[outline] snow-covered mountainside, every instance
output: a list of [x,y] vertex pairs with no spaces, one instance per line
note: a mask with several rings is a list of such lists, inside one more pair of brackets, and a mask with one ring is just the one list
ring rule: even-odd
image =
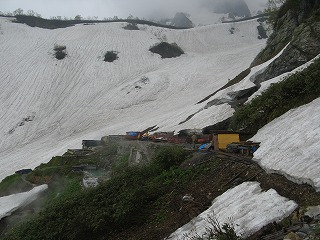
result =
[[[79,25],[63,29],[49,30],[29,27],[22,24],[12,23],[9,19],[0,18],[1,31],[0,40],[0,75],[1,83],[0,119],[1,123],[0,134],[0,179],[22,168],[32,168],[58,154],[62,154],[68,148],[79,147],[82,139],[93,139],[109,134],[122,134],[130,130],[142,130],[155,125],[161,130],[179,130],[187,128],[199,128],[214,124],[231,116],[234,110],[228,105],[213,106],[203,111],[190,121],[180,125],[188,116],[202,109],[208,103],[194,104],[221,87],[247,67],[260,50],[265,46],[265,40],[259,40],[257,28],[259,23],[255,20],[233,24],[220,24],[187,30],[175,30],[139,25],[140,31],[131,31],[123,29],[124,23],[102,23],[94,25]],[[186,53],[179,58],[163,59],[158,55],[147,51],[150,47],[164,39],[170,42],[176,42]],[[64,60],[54,59],[53,50],[55,44],[66,46],[67,56]],[[111,63],[103,62],[103,55],[108,51],[117,51],[119,59]],[[231,27],[235,29],[234,34],[230,32]]]

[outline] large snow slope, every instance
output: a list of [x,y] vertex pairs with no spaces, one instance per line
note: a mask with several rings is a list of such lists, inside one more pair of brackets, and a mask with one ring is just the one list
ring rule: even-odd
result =
[[47,189],[49,187],[46,185],[40,185],[42,186],[38,186],[27,192],[20,193],[2,197],[0,197],[0,219],[5,218],[3,217],[9,216],[15,211],[20,208],[26,206],[35,200],[36,200],[39,194]]
[[260,184],[256,182],[247,182],[227,191],[214,200],[211,207],[185,225],[178,229],[167,238],[169,240],[196,239],[196,236],[200,236],[204,239],[207,239],[208,229],[212,229],[212,220],[216,218],[221,225],[225,223],[233,225],[236,233],[239,236],[247,237],[253,234],[259,230],[264,226],[275,221],[278,222],[291,214],[297,206],[295,202],[287,199],[279,195],[275,190],[271,189],[265,192],[260,188]]
[[291,180],[300,183],[307,183],[312,185],[318,191],[320,191],[320,179],[319,175],[320,169],[320,154],[319,150],[320,134],[320,123],[319,119],[320,107],[320,98],[319,98],[308,104],[292,110],[271,122],[258,131],[258,132],[252,139],[252,140],[261,142],[261,146],[254,154],[254,159],[259,162],[260,165],[268,171],[282,174]]
[[[49,30],[29,27],[22,24],[13,23],[5,18],[0,18],[0,86],[1,90],[0,101],[0,180],[20,168],[31,168],[49,160],[54,155],[62,154],[67,148],[80,147],[81,139],[96,138],[109,134],[122,134],[130,130],[142,130],[156,124],[160,130],[179,130],[185,128],[199,128],[216,123],[232,115],[233,111],[228,105],[214,106],[204,110],[190,121],[180,125],[188,116],[202,109],[206,103],[195,105],[195,103],[224,85],[228,80],[234,77],[247,67],[256,55],[265,45],[265,40],[258,40],[257,24],[256,20],[232,24],[220,24],[187,30],[172,30],[140,25],[140,31],[123,30],[124,23],[108,23],[92,25],[79,25],[63,29]],[[169,42],[175,42],[187,53],[177,58],[163,59],[147,50],[153,45],[165,39]],[[68,56],[60,61],[53,58],[53,48],[55,44],[66,45]],[[119,59],[112,63],[103,62],[103,54],[109,50],[118,51]],[[229,32],[231,27],[235,27],[234,35]]]

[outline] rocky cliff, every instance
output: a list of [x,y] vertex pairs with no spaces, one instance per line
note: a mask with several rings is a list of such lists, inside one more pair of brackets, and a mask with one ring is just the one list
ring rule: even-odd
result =
[[240,17],[250,17],[251,15],[250,11],[248,7],[248,6],[244,0],[231,1],[229,0],[226,0],[222,1],[214,1],[212,2],[215,14],[216,13],[220,13],[229,14]]
[[267,46],[255,59],[252,64],[252,67],[273,57],[288,44],[282,55],[271,64],[269,66],[265,72],[256,77],[256,82],[262,82],[286,72],[290,71],[312,59],[320,53],[320,0],[288,0],[280,9],[274,24],[274,31],[267,42]]
[[179,12],[178,12],[172,20],[170,25],[177,27],[188,28],[192,28],[193,26],[193,24],[191,20],[187,17],[185,13]]

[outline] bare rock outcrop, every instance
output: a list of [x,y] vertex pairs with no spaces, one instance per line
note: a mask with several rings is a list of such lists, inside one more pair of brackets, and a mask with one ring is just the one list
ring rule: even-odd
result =
[[319,0],[302,0],[294,6],[289,8],[287,5],[292,3],[294,1],[289,1],[280,9],[277,20],[274,26],[274,32],[270,37],[267,43],[267,47],[256,57],[252,64],[252,66],[256,65],[269,59],[274,56],[289,43],[289,44],[281,56],[277,59],[261,74],[256,78],[256,82],[259,83],[267,80],[286,72],[288,72],[300,66],[315,57],[320,53],[320,5]]

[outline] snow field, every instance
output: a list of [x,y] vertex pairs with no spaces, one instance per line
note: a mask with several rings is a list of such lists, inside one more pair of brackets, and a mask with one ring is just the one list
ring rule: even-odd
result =
[[219,100],[225,99],[232,100],[232,94],[238,92],[242,90],[249,89],[255,86],[254,81],[256,76],[264,72],[269,65],[270,64],[281,55],[286,48],[289,44],[289,42],[278,54],[271,59],[267,61],[266,62],[254,67],[252,67],[250,73],[243,79],[238,83],[218,92],[213,96],[209,99],[221,99]]
[[[221,24],[186,30],[172,30],[140,25],[140,31],[129,31],[122,28],[126,23],[113,23],[90,25],[77,25],[69,28],[50,30],[29,27],[22,24],[12,23],[5,18],[0,18],[1,27],[3,33],[0,37],[0,86],[2,90],[0,97],[0,180],[21,168],[33,168],[70,148],[80,147],[82,139],[98,139],[107,134],[123,134],[131,130],[142,130],[158,124],[160,130],[177,130],[195,127],[197,118],[182,125],[178,125],[190,115],[203,109],[206,103],[196,105],[194,104],[224,85],[228,79],[232,78],[248,66],[255,56],[265,45],[265,40],[258,40],[257,22],[253,20],[235,24],[235,34],[229,34],[230,24]],[[169,42],[175,42],[187,53],[178,58],[165,59],[147,50],[164,38]],[[211,125],[232,115],[233,111],[229,106],[218,106],[206,110],[198,118],[202,126]],[[55,44],[66,46],[67,57],[59,61],[53,57],[53,48]],[[107,51],[117,51],[120,58],[112,63],[104,63],[103,54]],[[32,121],[23,121],[30,116],[34,117]]]

